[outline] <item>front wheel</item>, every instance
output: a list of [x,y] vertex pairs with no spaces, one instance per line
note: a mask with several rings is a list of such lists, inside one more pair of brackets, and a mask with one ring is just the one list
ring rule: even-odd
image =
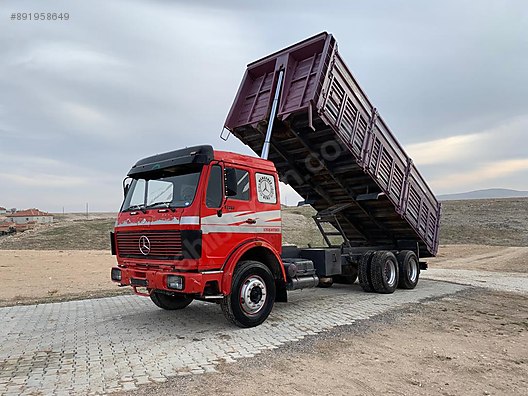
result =
[[260,262],[248,260],[239,263],[234,273],[231,293],[222,300],[221,307],[225,317],[237,326],[245,328],[256,326],[264,322],[269,315],[274,305],[276,290],[273,276],[269,268]]
[[177,310],[182,309],[186,307],[193,301],[193,297],[185,295],[171,295],[153,291],[150,295],[151,300],[153,301],[155,305],[163,309],[168,310]]

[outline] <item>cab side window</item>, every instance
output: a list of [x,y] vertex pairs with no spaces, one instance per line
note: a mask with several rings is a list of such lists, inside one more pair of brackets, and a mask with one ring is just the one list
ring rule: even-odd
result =
[[232,199],[249,201],[250,197],[250,192],[249,194],[250,188],[249,175],[248,171],[234,168],[236,174],[237,184],[237,194],[228,198]]
[[217,208],[221,207],[222,202],[223,198],[222,168],[218,165],[214,165],[211,169],[207,188],[206,197],[206,206],[210,208]]

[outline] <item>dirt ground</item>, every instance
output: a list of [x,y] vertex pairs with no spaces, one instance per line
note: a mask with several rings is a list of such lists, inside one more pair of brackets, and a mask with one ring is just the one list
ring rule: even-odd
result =
[[477,289],[439,300],[417,305],[355,325],[344,327],[274,351],[264,353],[254,358],[220,366],[218,373],[172,379],[166,383],[141,389],[137,394],[146,395],[164,394],[221,395],[254,395],[271,394],[294,395],[380,395],[384,394],[405,395],[524,395],[528,386],[528,298],[522,295],[488,292]]
[[110,269],[115,262],[115,258],[107,251],[73,251],[3,250],[0,254],[0,277],[1,281],[0,294],[0,306],[56,301],[112,295],[129,291],[117,287],[110,279]]
[[461,269],[490,271],[497,272],[511,272],[528,273],[528,247],[516,247],[498,246],[476,245],[440,245],[437,257],[432,259],[427,260],[431,268]]
[[[0,289],[0,306],[96,297],[130,292],[129,288],[118,288],[110,279],[110,268],[117,263],[109,251],[97,250],[0,250],[0,277],[2,285]],[[506,247],[471,245],[442,245],[437,258],[429,260],[430,268],[469,269],[528,273],[528,247]]]

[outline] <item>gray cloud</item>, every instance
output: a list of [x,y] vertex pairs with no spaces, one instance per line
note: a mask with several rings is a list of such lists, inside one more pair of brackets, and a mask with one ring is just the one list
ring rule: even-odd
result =
[[[325,29],[336,35],[342,55],[399,140],[411,149],[422,147],[418,144],[456,136],[479,136],[467,151],[451,155],[447,161],[418,164],[437,194],[480,187],[508,187],[526,189],[527,171],[522,169],[490,179],[449,185],[443,181],[456,174],[472,174],[494,162],[528,158],[526,121],[528,104],[528,39],[524,29],[528,24],[528,7],[524,1],[481,1],[478,8],[471,1],[389,1],[320,3],[315,1],[265,2],[229,1],[114,1],[72,2],[63,0],[51,3],[34,1],[4,2],[0,5],[0,151],[0,206],[35,207],[50,210],[83,210],[86,201],[95,210],[114,210],[119,207],[121,179],[132,163],[140,157],[188,145],[211,143],[219,148],[249,153],[248,149],[232,137],[226,144],[217,138],[247,63]],[[71,21],[8,21],[10,13],[19,11],[68,11]]]

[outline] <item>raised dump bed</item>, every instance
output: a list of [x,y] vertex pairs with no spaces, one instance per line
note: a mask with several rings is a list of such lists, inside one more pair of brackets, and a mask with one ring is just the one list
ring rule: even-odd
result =
[[280,82],[280,94],[268,159],[274,162],[282,181],[290,185],[318,211],[316,219],[328,244],[332,245],[332,234],[321,224],[327,221],[337,229],[349,247],[359,247],[418,250],[421,257],[432,257],[437,253],[440,212],[440,204],[410,159],[356,81],[338,53],[336,41],[331,34],[322,33],[248,65],[239,89],[224,126],[257,153],[261,153],[276,87]]

